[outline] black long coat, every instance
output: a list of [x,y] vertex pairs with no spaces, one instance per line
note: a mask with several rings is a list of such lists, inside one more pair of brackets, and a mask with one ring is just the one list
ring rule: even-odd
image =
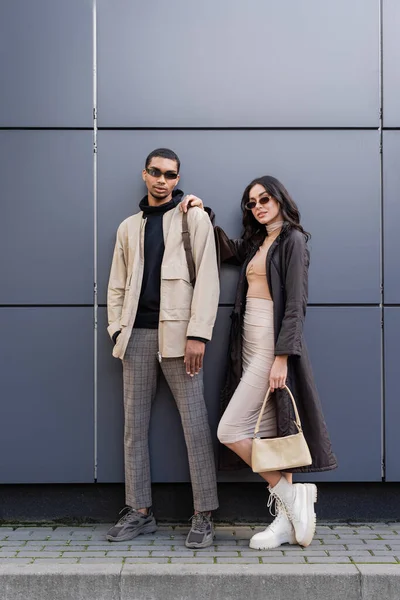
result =
[[[337,467],[337,462],[332,450],[331,444],[314,380],[303,334],[303,325],[307,306],[309,253],[304,235],[285,223],[281,232],[268,251],[266,269],[268,283],[274,307],[275,355],[288,355],[288,370],[287,385],[293,392],[298,408],[304,432],[312,458],[312,465],[293,469],[293,472],[310,472],[331,470]],[[247,286],[246,269],[249,262],[258,250],[259,245],[249,244],[242,240],[230,240],[221,228],[215,227],[215,233],[218,257],[220,262],[242,265],[232,317],[229,345],[229,360],[226,383],[221,396],[221,413],[225,410],[242,376],[242,331],[246,302]],[[293,422],[294,418],[293,408],[286,390],[277,390],[273,395],[277,410],[277,428],[279,437],[297,433]],[[220,469],[242,468],[245,464],[227,449],[220,453]]]

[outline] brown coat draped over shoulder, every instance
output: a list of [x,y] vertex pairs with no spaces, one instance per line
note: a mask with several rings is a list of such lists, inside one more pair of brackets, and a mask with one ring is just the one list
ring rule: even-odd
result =
[[[303,327],[307,306],[309,253],[304,235],[286,223],[281,232],[268,251],[266,269],[268,283],[274,307],[275,355],[288,355],[288,371],[287,384],[292,391],[296,400],[304,432],[312,457],[312,465],[295,469],[292,472],[310,472],[331,470],[337,467],[337,461],[332,449],[303,335]],[[241,240],[230,240],[221,228],[215,227],[215,236],[219,263],[227,262],[241,266],[235,304],[231,316],[232,321],[229,342],[229,362],[226,381],[221,397],[221,414],[224,412],[242,376],[242,331],[246,302],[247,287],[246,268],[259,246]],[[297,433],[294,424],[293,408],[287,393],[283,390],[278,390],[273,394],[277,410],[277,428],[279,437]],[[220,453],[220,469],[242,468],[244,464],[232,451],[225,449]]]

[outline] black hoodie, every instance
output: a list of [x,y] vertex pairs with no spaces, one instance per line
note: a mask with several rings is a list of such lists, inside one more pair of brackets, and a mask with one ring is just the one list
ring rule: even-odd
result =
[[183,192],[180,190],[175,190],[172,195],[172,199],[167,203],[157,206],[149,206],[147,194],[141,201],[139,206],[143,213],[143,218],[147,218],[145,230],[144,247],[144,271],[138,309],[134,326],[136,328],[158,329],[159,323],[160,295],[161,267],[164,251],[163,222],[163,215],[168,211],[174,208],[180,203],[183,198]]

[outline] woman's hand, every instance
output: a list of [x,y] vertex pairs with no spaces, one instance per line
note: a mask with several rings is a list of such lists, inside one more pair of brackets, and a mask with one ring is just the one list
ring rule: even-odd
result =
[[199,198],[193,195],[186,195],[182,201],[179,206],[181,212],[187,212],[189,203],[190,203],[190,207],[192,207],[196,206],[202,209],[203,211],[204,207],[203,201]]
[[272,393],[277,389],[284,388],[286,384],[287,374],[288,369],[287,366],[288,355],[282,356],[276,356],[273,364],[271,369],[269,381],[270,389]]

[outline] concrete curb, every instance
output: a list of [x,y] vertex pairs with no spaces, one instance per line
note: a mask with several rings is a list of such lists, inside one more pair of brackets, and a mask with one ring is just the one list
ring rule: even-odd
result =
[[400,565],[250,565],[190,565],[186,564],[148,565],[127,564],[122,567],[117,564],[47,565],[34,564],[30,565],[0,565],[0,600],[209,600],[242,600],[246,598],[268,600],[324,600],[398,600],[400,596]]

